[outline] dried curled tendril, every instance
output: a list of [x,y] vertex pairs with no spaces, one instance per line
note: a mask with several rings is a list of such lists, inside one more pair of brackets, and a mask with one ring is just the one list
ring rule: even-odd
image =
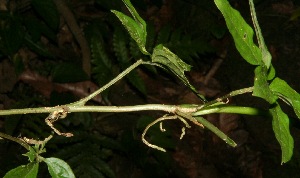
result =
[[180,137],[181,140],[185,134],[185,128],[189,128],[191,127],[184,118],[181,117],[176,115],[172,116],[165,115],[165,116],[159,118],[150,123],[145,129],[142,134],[142,141],[148,146],[154,149],[160,150],[161,151],[165,152],[167,151],[163,148],[156,145],[154,145],[148,142],[145,138],[145,136],[150,127],[154,125],[159,122],[160,122],[160,129],[162,132],[167,131],[163,128],[162,121],[167,120],[179,119],[181,121],[186,125],[182,128],[182,133]]
[[56,134],[65,136],[66,137],[70,137],[74,135],[71,133],[63,133],[59,131],[59,130],[54,127],[53,123],[58,120],[61,119],[65,118],[69,112],[69,108],[66,106],[59,106],[58,105],[59,109],[49,114],[49,115],[45,120],[46,124],[51,127],[51,128]]

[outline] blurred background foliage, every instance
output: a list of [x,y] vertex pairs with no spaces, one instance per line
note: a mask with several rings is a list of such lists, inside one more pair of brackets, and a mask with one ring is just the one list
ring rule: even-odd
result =
[[[105,84],[138,59],[150,60],[139,51],[136,45],[110,10],[127,11],[121,0],[68,0],[59,4],[54,0],[0,0],[0,93],[1,109],[60,105],[72,102],[87,95],[100,86]],[[66,119],[55,124],[59,130],[75,133],[73,138],[66,138],[55,136],[47,145],[47,155],[59,157],[69,163],[77,177],[199,177],[204,176],[219,177],[230,177],[262,175],[261,152],[254,149],[251,141],[236,152],[229,150],[230,154],[240,156],[232,160],[220,155],[223,150],[229,151],[225,144],[221,146],[216,141],[209,145],[212,136],[200,129],[191,130],[187,135],[187,139],[179,143],[180,125],[167,122],[164,126],[167,132],[162,133],[157,126],[150,129],[146,137],[150,142],[166,148],[168,152],[164,153],[151,149],[142,143],[141,134],[146,125],[162,113],[145,113],[113,114],[78,113],[69,115]],[[252,82],[251,75],[243,68],[231,69],[227,66],[244,66],[243,62],[232,62],[222,67],[220,80],[225,81],[211,80],[208,85],[204,79],[223,52],[233,48],[222,17],[211,0],[132,0],[133,4],[147,23],[147,50],[151,52],[154,46],[161,43],[170,49],[182,59],[193,66],[193,72],[187,74],[202,93],[211,98],[227,90],[221,90],[220,85],[224,84]],[[129,105],[151,103],[160,103],[171,104],[198,102],[174,77],[165,71],[150,66],[144,66],[132,72],[123,80],[104,92],[90,103],[97,105]],[[14,136],[43,139],[52,133],[44,122],[45,115],[17,115],[0,118],[0,131]],[[19,145],[0,139],[0,152],[5,154],[0,154],[0,176],[9,170],[21,164],[26,164],[26,158],[20,155],[25,151]],[[279,13],[285,24],[285,28],[294,29],[295,23],[299,23],[299,1],[278,2],[272,0],[264,1],[256,0],[258,9],[266,7],[268,3]],[[250,21],[247,3],[232,0],[230,2]],[[287,165],[290,175],[299,165],[299,156],[296,152],[295,160]],[[244,70],[246,77],[239,81],[234,82],[237,70]],[[267,153],[267,158],[279,163],[279,156],[271,156]],[[63,14],[58,6],[69,9],[70,14]],[[47,171],[43,166],[39,177],[45,177]],[[83,58],[87,58],[92,70],[87,69]],[[229,76],[223,75],[222,70],[229,70],[233,72]],[[230,85],[228,91],[241,86]],[[70,23],[70,17],[75,19],[76,25]],[[82,43],[80,35],[87,43]],[[274,48],[273,57],[277,54]],[[277,153],[277,149],[271,150]],[[88,48],[85,52],[83,47]]]

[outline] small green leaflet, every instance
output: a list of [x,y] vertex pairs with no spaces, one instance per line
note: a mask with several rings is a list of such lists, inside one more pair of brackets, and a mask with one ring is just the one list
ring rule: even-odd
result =
[[153,53],[151,57],[152,58],[152,62],[161,64],[165,67],[166,67],[172,72],[179,78],[181,79],[186,86],[191,87],[189,88],[198,95],[202,100],[202,101],[206,101],[207,100],[203,97],[205,96],[200,95],[197,91],[189,82],[184,73],[185,71],[189,71],[191,70],[191,66],[182,61],[181,59],[167,48],[165,47],[161,44],[159,44],[154,48]]
[[43,161],[47,164],[49,172],[52,177],[53,178],[75,178],[75,176],[69,165],[64,161],[60,159],[56,158],[45,158]]
[[30,146],[29,147],[29,151],[27,153],[23,154],[23,156],[27,156],[28,157],[30,162],[33,162],[35,159],[37,155],[36,151]]
[[9,171],[4,177],[5,178],[36,178],[37,176],[39,165],[39,163],[33,162],[26,165],[22,165]]
[[120,12],[113,10],[112,11],[118,18],[122,23],[129,33],[132,38],[136,41],[142,53],[146,55],[150,55],[149,54],[146,49],[145,44],[146,46],[147,30],[146,23],[139,15],[129,0],[123,0],[124,3],[130,12],[134,19]]
[[281,147],[282,153],[282,163],[284,163],[288,162],[291,158],[293,154],[294,142],[292,137],[290,133],[289,126],[289,119],[287,115],[282,111],[278,103],[276,102],[273,108],[269,109],[270,112],[273,117],[272,123],[274,134],[275,132],[275,136]]
[[281,99],[289,104],[293,107],[294,111],[299,119],[300,119],[300,94],[298,93],[288,85],[285,81],[280,79],[281,78],[275,78],[270,85],[270,87],[271,91]]
[[235,44],[236,47],[239,52],[244,59],[249,63],[253,65],[261,65],[262,63],[262,57],[261,50],[254,44],[253,39],[253,35],[254,33],[252,29],[245,21],[238,11],[232,8],[227,0],[214,0],[214,1],[216,5],[223,15],[225,19],[229,31],[233,37]]
[[260,97],[264,99],[270,103],[271,104],[272,104],[277,100],[277,96],[273,94],[274,93],[270,90],[268,82],[267,70],[265,66],[264,65],[262,66],[257,66],[254,72],[255,72],[254,88],[253,93],[254,96]]

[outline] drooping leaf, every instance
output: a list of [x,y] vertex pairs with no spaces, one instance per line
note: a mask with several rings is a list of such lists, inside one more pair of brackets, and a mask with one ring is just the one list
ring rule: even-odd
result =
[[64,161],[60,159],[56,158],[47,158],[43,161],[47,164],[49,172],[52,177],[53,178],[75,178],[75,176],[69,165]]
[[259,46],[260,50],[261,48],[262,60],[263,62],[267,68],[268,70],[271,64],[271,61],[272,57],[266,46],[260,27],[258,23],[257,16],[256,18],[256,13],[254,5],[253,0],[249,0],[250,8],[252,19],[254,26],[254,28],[256,33],[257,39]]
[[254,88],[253,93],[254,96],[260,97],[264,99],[270,103],[271,104],[272,104],[277,100],[277,96],[273,94],[274,93],[270,90],[267,78],[267,70],[265,66],[257,66],[254,72],[255,72]]
[[248,25],[240,14],[237,10],[233,9],[227,0],[214,0],[214,1],[218,8],[220,10],[224,17],[229,31],[233,37],[235,44],[236,47],[239,52],[244,59],[249,63],[253,65],[261,65],[262,63],[262,57],[261,50],[257,47],[253,41],[253,33],[254,35],[252,28]]
[[283,80],[279,78],[275,78],[270,85],[270,87],[271,91],[281,99],[283,100],[292,106],[298,118],[300,119],[300,94],[298,93],[292,88]]
[[33,162],[26,165],[22,165],[18,167],[11,170],[5,174],[4,178],[36,178],[37,176],[39,165],[39,163],[35,162]]
[[41,16],[48,26],[54,30],[57,30],[59,23],[59,15],[55,5],[52,0],[32,0],[32,2],[31,3],[36,12]]
[[289,119],[287,115],[281,110],[281,108],[277,102],[276,102],[273,107],[269,110],[271,114],[273,117],[272,123],[274,134],[275,132],[275,136],[280,145],[282,152],[282,163],[284,163],[288,162],[291,158],[293,154],[294,142],[292,137],[290,133],[289,126]]
[[167,68],[179,78],[187,86],[194,92],[203,100],[201,101],[206,101],[204,97],[205,96],[200,95],[197,91],[189,82],[184,73],[185,71],[189,71],[191,70],[191,66],[182,61],[179,57],[167,48],[160,44],[154,48],[153,53],[151,57],[152,58],[152,62],[160,64]]

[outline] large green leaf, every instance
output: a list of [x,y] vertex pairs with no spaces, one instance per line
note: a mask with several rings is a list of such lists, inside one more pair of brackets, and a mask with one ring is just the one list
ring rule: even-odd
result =
[[26,165],[22,165],[9,171],[4,177],[5,178],[36,178],[37,176],[39,165],[38,163],[34,162],[33,162]]
[[32,0],[32,5],[36,12],[41,16],[48,26],[54,30],[57,30],[59,23],[59,15],[55,5],[52,0]]
[[200,95],[197,91],[189,82],[184,73],[185,71],[189,71],[191,70],[191,66],[182,61],[181,59],[167,48],[160,44],[161,45],[158,45],[154,48],[153,53],[151,57],[152,58],[152,62],[161,64],[165,67],[167,68],[173,73],[180,79],[184,82],[185,85],[191,88],[193,92],[197,93],[198,97],[199,96],[204,102],[205,100],[204,96]]
[[47,158],[43,161],[47,164],[49,172],[52,177],[53,178],[75,178],[75,176],[69,165],[64,161],[60,159],[56,158]]
[[272,124],[276,139],[277,139],[281,147],[282,153],[282,163],[284,163],[288,162],[291,158],[293,154],[294,142],[292,137],[290,133],[289,126],[289,119],[287,115],[282,111],[278,103],[276,102],[274,106],[270,109],[270,112],[273,117]]
[[220,10],[224,17],[229,31],[233,37],[235,44],[236,47],[239,52],[244,59],[249,63],[253,65],[261,65],[262,63],[262,57],[261,50],[254,44],[253,39],[253,34],[254,34],[252,29],[245,21],[238,11],[232,8],[227,0],[214,0],[214,1],[218,8]]
[[263,98],[271,104],[273,103],[277,100],[277,96],[273,94],[274,93],[270,90],[268,82],[267,70],[265,66],[257,66],[255,70],[255,75],[254,86],[253,95],[259,97]]
[[298,93],[288,85],[285,81],[280,79],[281,78],[275,78],[270,85],[270,87],[271,91],[281,99],[283,100],[292,106],[298,118],[300,119],[300,94]]

